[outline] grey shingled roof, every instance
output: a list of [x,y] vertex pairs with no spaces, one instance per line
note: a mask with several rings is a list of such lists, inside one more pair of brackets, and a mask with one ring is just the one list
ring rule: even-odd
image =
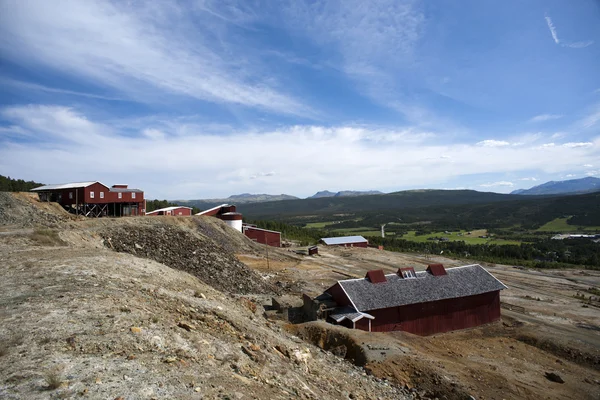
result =
[[374,284],[365,279],[354,279],[338,281],[353,303],[358,311],[366,312],[373,310],[385,308],[475,295],[500,290],[507,288],[504,284],[494,277],[479,264],[466,266],[445,269],[448,274],[443,276],[433,276],[425,271],[417,272],[417,278],[409,279],[404,279],[395,274],[386,275],[387,282]]

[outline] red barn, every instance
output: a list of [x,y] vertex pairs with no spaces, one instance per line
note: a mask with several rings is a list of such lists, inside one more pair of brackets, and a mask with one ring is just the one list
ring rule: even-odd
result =
[[255,226],[247,225],[243,225],[243,232],[245,236],[260,243],[275,247],[281,247],[281,232],[263,229],[259,228]]
[[429,266],[426,271],[416,272],[411,268],[400,268],[396,274],[384,275],[382,270],[370,271],[364,279],[341,280],[325,291],[324,295],[332,299],[337,307],[326,315],[327,321],[348,327],[369,331],[382,332],[400,330],[420,335],[426,335],[473,327],[492,322],[500,319],[500,290],[508,288],[480,265],[471,265],[446,269],[440,264]]
[[47,185],[32,189],[31,191],[37,192],[41,201],[57,202],[69,211],[79,215],[83,215],[91,217],[112,216],[122,216],[145,215],[145,207],[144,192],[138,189],[131,189],[126,185],[120,184],[109,187],[97,181],[91,181],[89,182],[83,182],[53,185]]
[[322,238],[320,241],[326,245],[331,246],[356,247],[368,248],[368,240],[361,236],[346,236],[342,237]]
[[155,210],[151,212],[147,212],[146,215],[149,216],[167,215],[174,216],[192,216],[192,208],[188,207],[180,206],[172,206],[164,208]]

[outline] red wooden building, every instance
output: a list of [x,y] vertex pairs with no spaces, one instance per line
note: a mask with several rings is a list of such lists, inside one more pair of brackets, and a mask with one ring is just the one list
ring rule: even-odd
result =
[[326,245],[331,246],[356,247],[368,248],[368,240],[361,236],[345,236],[343,237],[339,237],[323,238],[319,241]]
[[176,216],[192,216],[192,208],[183,206],[172,206],[164,208],[155,210],[151,212],[146,212],[146,216],[157,216],[161,215]]
[[492,322],[500,319],[500,291],[507,287],[478,264],[446,269],[440,264],[429,265],[426,271],[415,272],[413,268],[400,268],[396,274],[384,275],[382,270],[369,271],[364,279],[352,279],[339,281],[318,298],[335,301],[335,308],[323,315],[329,322],[357,329],[380,332],[400,330],[420,335],[426,335],[473,327]]
[[91,181],[89,182],[83,182],[53,185],[47,185],[32,189],[33,192],[37,192],[41,201],[57,202],[71,212],[80,215],[84,215],[90,217],[113,216],[117,217],[124,216],[145,215],[145,207],[144,192],[138,189],[129,189],[128,185],[120,184],[109,187],[97,181]]
[[245,236],[260,243],[275,247],[281,247],[281,232],[263,229],[251,225],[245,224],[242,229]]

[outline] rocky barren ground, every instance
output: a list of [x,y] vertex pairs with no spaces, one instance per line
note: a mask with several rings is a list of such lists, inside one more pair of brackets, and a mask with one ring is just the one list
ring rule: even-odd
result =
[[405,333],[371,334],[315,322],[297,325],[266,319],[261,305],[273,295],[282,294],[297,298],[302,291],[315,295],[339,279],[364,275],[366,270],[379,267],[391,273],[402,265],[423,269],[430,261],[452,266],[470,262],[364,249],[320,249],[320,256],[303,258],[285,250],[270,250],[267,264],[265,247],[249,241],[214,218],[156,217],[88,220],[71,216],[55,205],[39,203],[31,194],[0,194],[0,398],[15,399],[78,398],[103,399],[409,399],[600,399],[600,317],[596,303],[575,296],[599,287],[600,274],[593,271],[525,271],[507,266],[486,266],[510,287],[502,293],[502,301],[523,308],[519,311],[503,309],[502,321],[484,327],[423,338]]
[[[32,231],[20,227],[18,219],[11,217],[9,225],[1,221],[0,250],[0,398],[11,399],[83,398],[104,399],[334,399],[409,398],[409,391],[367,374],[363,369],[304,341],[264,318],[262,307],[245,292],[269,293],[271,284],[259,274],[249,270],[221,246],[202,234],[191,234],[189,222],[182,223],[182,233],[168,239],[199,246],[188,250],[196,253],[203,262],[193,263],[189,270],[197,275],[204,275],[203,266],[207,266],[208,276],[219,273],[218,290],[191,274],[147,258],[159,258],[166,263],[173,263],[166,250],[147,241],[148,224],[163,228],[165,235],[172,235],[178,222],[144,219],[117,220],[74,221],[67,215],[49,213],[54,228],[35,226]],[[40,214],[30,218],[43,226],[45,211],[37,210]],[[16,203],[23,202],[27,207],[30,200],[20,198]],[[243,242],[250,253],[254,244]],[[105,246],[107,237],[111,237],[112,245]],[[245,281],[241,288],[236,279]],[[127,234],[132,227],[137,234]]]

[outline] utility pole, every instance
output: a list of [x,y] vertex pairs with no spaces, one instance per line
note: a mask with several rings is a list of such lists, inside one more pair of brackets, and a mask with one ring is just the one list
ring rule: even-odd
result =
[[265,232],[263,232],[263,234],[265,245],[266,255],[267,263],[267,267],[268,271],[270,271],[269,256],[268,252],[268,248],[267,233]]

